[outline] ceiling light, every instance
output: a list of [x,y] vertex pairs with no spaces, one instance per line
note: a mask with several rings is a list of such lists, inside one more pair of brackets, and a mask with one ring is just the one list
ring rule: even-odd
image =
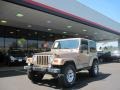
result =
[[94,33],[95,35],[99,33]]
[[15,32],[10,32],[10,34],[13,34]]
[[7,21],[3,20],[1,20],[1,23],[7,23]]
[[87,37],[89,36],[84,36]]
[[27,34],[30,36],[31,36],[31,34]]
[[16,30],[18,32],[21,30]]
[[34,33],[37,34],[37,32]]
[[67,28],[72,28],[72,26],[67,26]]
[[75,34],[76,36],[80,34]]
[[85,32],[88,30],[84,29],[82,30]]
[[16,16],[19,17],[23,17],[24,15],[20,13],[17,13]]
[[29,27],[29,28],[33,26],[31,25],[26,26]]
[[41,36],[44,38],[45,38],[45,36]]
[[68,32],[63,32],[65,34]]
[[51,31],[53,29],[48,29],[48,31]]
[[62,38],[65,38],[65,36],[62,36]]
[[48,20],[47,23],[51,23],[52,22]]
[[50,34],[51,38],[53,35],[54,34]]

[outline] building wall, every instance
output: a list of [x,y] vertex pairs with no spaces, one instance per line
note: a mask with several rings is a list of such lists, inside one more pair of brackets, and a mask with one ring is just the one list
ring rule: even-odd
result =
[[[45,42],[47,41],[49,45],[49,47],[50,49],[55,39],[64,38],[66,38],[69,37],[64,35],[64,37],[63,36],[63,35],[56,34],[52,33],[42,32],[41,31],[29,30],[18,28],[11,27],[5,26],[0,26],[0,52],[2,51],[3,53],[3,51],[7,52],[8,50],[12,48],[16,49],[29,50],[34,50],[38,49],[38,50],[42,48],[41,45]],[[54,36],[49,36],[52,34]],[[36,33],[37,31],[37,35]]]

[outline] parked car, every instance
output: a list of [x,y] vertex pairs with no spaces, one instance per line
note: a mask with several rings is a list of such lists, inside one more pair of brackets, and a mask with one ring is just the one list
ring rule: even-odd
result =
[[97,53],[98,57],[100,63],[107,62],[111,62],[112,61],[111,58],[111,52],[104,52],[100,51]]
[[47,52],[37,53],[34,54],[32,58],[27,59],[27,61],[28,65],[23,68],[27,70],[28,77],[33,83],[40,82],[45,74],[50,74],[54,76],[52,77],[58,77],[58,81],[61,82],[59,83],[66,87],[70,87],[75,84],[76,78],[76,72],[80,71],[81,70],[88,70],[91,77],[96,77],[99,73],[99,64],[98,59],[96,53],[96,44],[94,41],[82,38],[70,38],[66,39],[60,39],[55,41],[51,50],[52,51]]
[[27,57],[31,57],[36,53],[42,52],[39,50],[27,50],[26,49],[25,54]]
[[111,53],[111,59],[114,60],[118,60],[116,61],[120,62],[120,50],[113,50]]
[[25,63],[25,57],[26,59],[25,52],[24,51],[17,49],[13,50],[9,50],[6,55],[5,60],[5,64],[10,65],[14,63]]
[[1,50],[0,52],[0,63],[3,63],[4,59],[4,54]]

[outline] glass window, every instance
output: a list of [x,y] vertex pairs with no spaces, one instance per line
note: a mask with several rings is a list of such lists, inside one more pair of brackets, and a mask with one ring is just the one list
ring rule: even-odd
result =
[[90,52],[95,52],[96,50],[96,43],[93,41],[89,41]]
[[12,50],[8,51],[8,54],[12,56],[19,57],[24,57],[25,55],[24,51],[17,49],[16,50]]
[[17,46],[16,39],[12,38],[5,38],[5,49],[8,50],[13,48],[17,48]]
[[1,51],[4,47],[4,38],[0,37],[0,49]]
[[28,49],[37,49],[38,45],[38,44],[37,40],[28,40]]
[[38,41],[38,48],[40,49],[44,41]]
[[77,39],[73,40],[66,40],[56,41],[53,46],[53,49],[73,49],[78,48],[79,44],[79,40],[75,40]]
[[49,48],[51,48],[53,44],[53,43],[54,42],[50,41],[47,43],[49,44]]
[[81,50],[88,50],[88,41],[86,40],[81,40]]

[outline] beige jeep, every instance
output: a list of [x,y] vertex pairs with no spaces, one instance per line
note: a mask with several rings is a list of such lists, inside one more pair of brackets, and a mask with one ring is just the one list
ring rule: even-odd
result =
[[55,41],[52,47],[50,52],[48,52],[38,53],[34,54],[32,58],[28,58],[27,60],[28,66],[23,67],[26,69],[27,69],[28,78],[33,82],[39,81],[42,80],[43,76],[46,74],[50,74],[54,76],[58,77],[58,79],[65,87],[69,87],[75,84],[76,76],[76,72],[80,71],[81,70],[88,70],[90,75],[91,76],[93,77],[98,75],[99,73],[98,60],[96,52],[96,44],[94,41],[82,38],[69,38],[67,39],[60,39]]

